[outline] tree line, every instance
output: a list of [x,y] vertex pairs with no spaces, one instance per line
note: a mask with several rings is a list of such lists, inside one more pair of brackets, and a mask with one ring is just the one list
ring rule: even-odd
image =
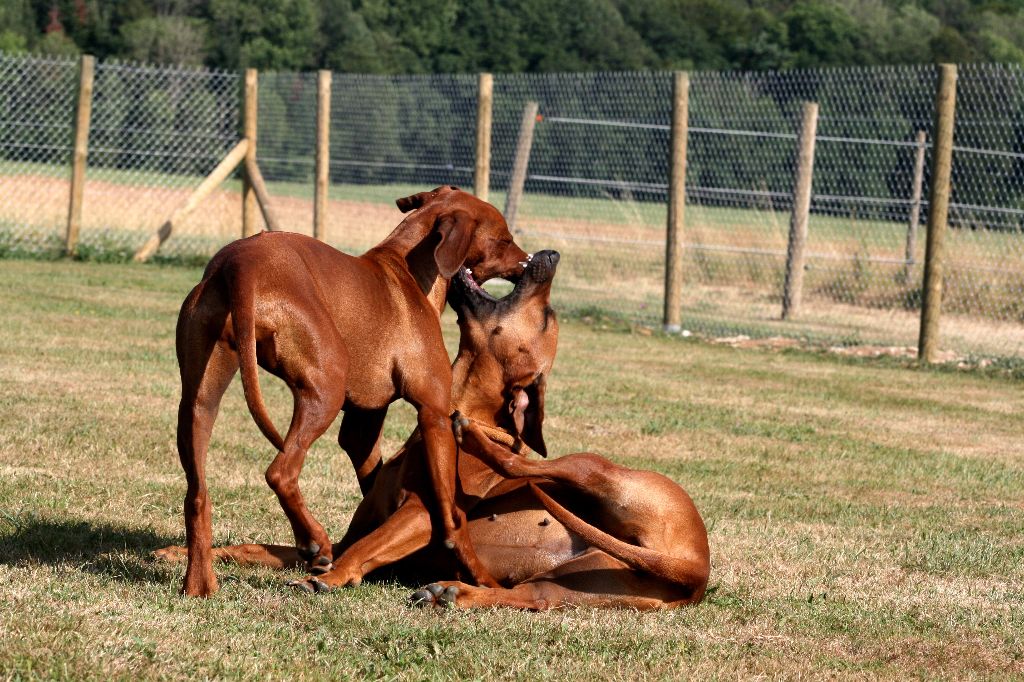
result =
[[1024,63],[1024,4],[1019,0],[5,0],[0,6],[0,51],[69,54],[85,51],[102,59],[115,58],[231,69],[296,70],[327,68],[340,72],[381,74],[695,69],[706,70],[738,69],[755,70],[825,66],[987,61]]

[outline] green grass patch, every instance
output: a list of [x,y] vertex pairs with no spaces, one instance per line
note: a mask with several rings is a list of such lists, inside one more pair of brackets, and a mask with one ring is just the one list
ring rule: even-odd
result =
[[[824,353],[747,351],[631,331],[632,321],[581,305],[562,317],[560,354],[548,386],[546,437],[553,456],[586,449],[618,461],[662,472],[686,486],[708,524],[713,560],[710,597],[696,608],[667,613],[604,612],[587,609],[538,614],[498,611],[432,613],[406,607],[408,587],[384,582],[311,599],[283,588],[285,576],[264,570],[217,566],[223,590],[208,602],[177,597],[182,568],[151,563],[150,550],[184,540],[180,506],[185,487],[173,440],[178,384],[173,345],[175,315],[181,301],[200,276],[200,268],[6,259],[0,263],[0,285],[7,294],[0,324],[0,478],[0,670],[11,678],[254,678],[341,679],[847,677],[1012,678],[1024,675],[1024,542],[1020,533],[1024,496],[1024,390],[1014,366],[975,372],[912,369],[902,362],[838,359]],[[209,471],[216,542],[289,541],[288,525],[261,475],[274,453],[253,424],[236,381],[225,398],[211,447]],[[341,535],[359,497],[351,467],[329,431],[313,448],[302,477],[306,497],[333,537]],[[412,409],[396,404],[386,424],[384,450],[393,451],[415,423]],[[281,383],[263,374],[262,385],[275,423],[286,424],[291,400]],[[445,339],[454,352],[457,329],[446,314]]]

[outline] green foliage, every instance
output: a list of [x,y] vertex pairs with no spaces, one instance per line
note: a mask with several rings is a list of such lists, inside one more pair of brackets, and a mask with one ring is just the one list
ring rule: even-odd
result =
[[176,16],[157,16],[143,18],[126,24],[121,30],[127,56],[139,61],[163,64],[183,64],[196,65],[201,64],[205,56],[205,49],[207,40],[205,24],[199,19]]
[[1019,2],[844,0],[644,0],[255,0],[8,0],[0,8],[0,50],[69,53],[68,43],[101,58],[114,56],[165,62],[203,63],[224,68],[251,66],[267,70],[322,68],[354,73],[533,72],[650,69],[781,69],[803,66],[985,61],[1024,62],[1024,9]]
[[296,70],[311,68],[316,62],[315,50],[319,18],[313,0],[210,0],[208,4],[209,16],[212,22],[214,41],[212,56],[218,65],[230,68],[247,67]]

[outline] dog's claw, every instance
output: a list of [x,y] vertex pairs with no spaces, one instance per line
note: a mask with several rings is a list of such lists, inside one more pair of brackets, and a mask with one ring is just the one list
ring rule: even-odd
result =
[[332,591],[332,587],[318,578],[313,577],[308,580],[312,584],[313,590],[317,593],[326,593]]
[[409,600],[410,604],[416,606],[421,607],[432,606],[444,608],[453,607],[456,603],[457,597],[459,593],[459,589],[454,586],[445,587],[438,583],[432,583],[417,590],[410,595]]
[[453,432],[456,440],[459,445],[463,443],[464,431],[470,424],[469,420],[456,410],[451,416]]
[[319,556],[315,562],[317,566],[328,566],[333,562],[325,556]]
[[459,411],[455,410],[451,416],[453,433],[456,441],[460,446],[462,444],[463,434],[462,432],[464,419]]
[[425,589],[420,589],[412,593],[409,598],[410,604],[417,607],[424,607],[433,605],[434,601],[433,595]]
[[293,580],[286,583],[286,586],[306,592],[310,594],[314,594],[315,592],[314,587],[304,580]]
[[293,580],[286,583],[286,586],[300,590],[310,594],[317,594],[330,592],[335,588],[314,576],[312,577],[300,580]]
[[298,547],[297,551],[300,556],[307,561],[311,561],[320,551],[320,546],[317,542],[312,542],[306,547]]
[[455,605],[457,596],[459,592],[458,588],[454,586],[448,586],[437,599],[439,604],[443,606],[448,607]]
[[318,565],[311,567],[310,572],[315,575],[321,575],[330,572],[333,568],[333,564],[329,562],[325,565]]

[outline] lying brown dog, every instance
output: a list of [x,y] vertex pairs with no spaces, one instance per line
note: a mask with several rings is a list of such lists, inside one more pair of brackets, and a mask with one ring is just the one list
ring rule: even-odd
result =
[[[485,585],[494,583],[471,549],[461,513],[454,504],[456,448],[450,425],[451,373],[439,322],[452,275],[468,267],[479,282],[495,277],[519,278],[527,256],[514,242],[501,215],[494,207],[450,186],[397,200],[402,212],[414,211],[381,243],[359,258],[348,256],[314,239],[291,233],[264,233],[228,244],[209,262],[202,279],[184,301],[178,321],[176,343],[183,390],[178,417],[178,447],[188,486],[184,507],[188,555],[183,593],[207,597],[218,589],[211,561],[211,505],[205,480],[207,446],[222,395],[240,367],[245,399],[257,425],[279,452],[265,474],[292,526],[297,549],[316,573],[330,570],[333,548],[321,524],[309,513],[297,483],[307,449],[345,409],[338,442],[353,461],[362,490],[369,490],[381,463],[377,444],[389,404],[401,397],[417,408],[426,489],[446,542],[474,579]],[[294,413],[284,439],[271,422],[260,392],[257,365],[286,381],[294,396]]]
[[[548,302],[557,253],[537,253],[511,295],[495,301],[471,281],[457,277],[449,299],[459,316],[460,350],[453,366],[453,403],[466,416],[456,419],[462,442],[459,458],[460,504],[468,509],[470,536],[482,562],[505,588],[474,587],[461,582],[435,583],[412,595],[417,603],[452,604],[465,607],[500,605],[535,610],[574,604],[644,608],[672,607],[698,602],[704,594],[710,568],[706,529],[686,491],[660,474],[629,469],[592,454],[571,455],[549,462],[527,460],[519,454],[526,443],[542,454],[546,453],[542,430],[545,384],[556,351],[558,326]],[[423,476],[422,443],[415,433],[399,453],[387,463],[357,510],[345,538],[335,547],[335,570],[298,583],[315,592],[358,583],[369,572],[389,565],[411,580],[454,574],[451,559],[428,545],[431,534]],[[269,545],[240,545],[213,550],[224,561],[285,567],[301,564],[294,548]],[[168,561],[182,558],[184,549],[171,547],[156,553]],[[516,477],[498,474],[488,463]]]

